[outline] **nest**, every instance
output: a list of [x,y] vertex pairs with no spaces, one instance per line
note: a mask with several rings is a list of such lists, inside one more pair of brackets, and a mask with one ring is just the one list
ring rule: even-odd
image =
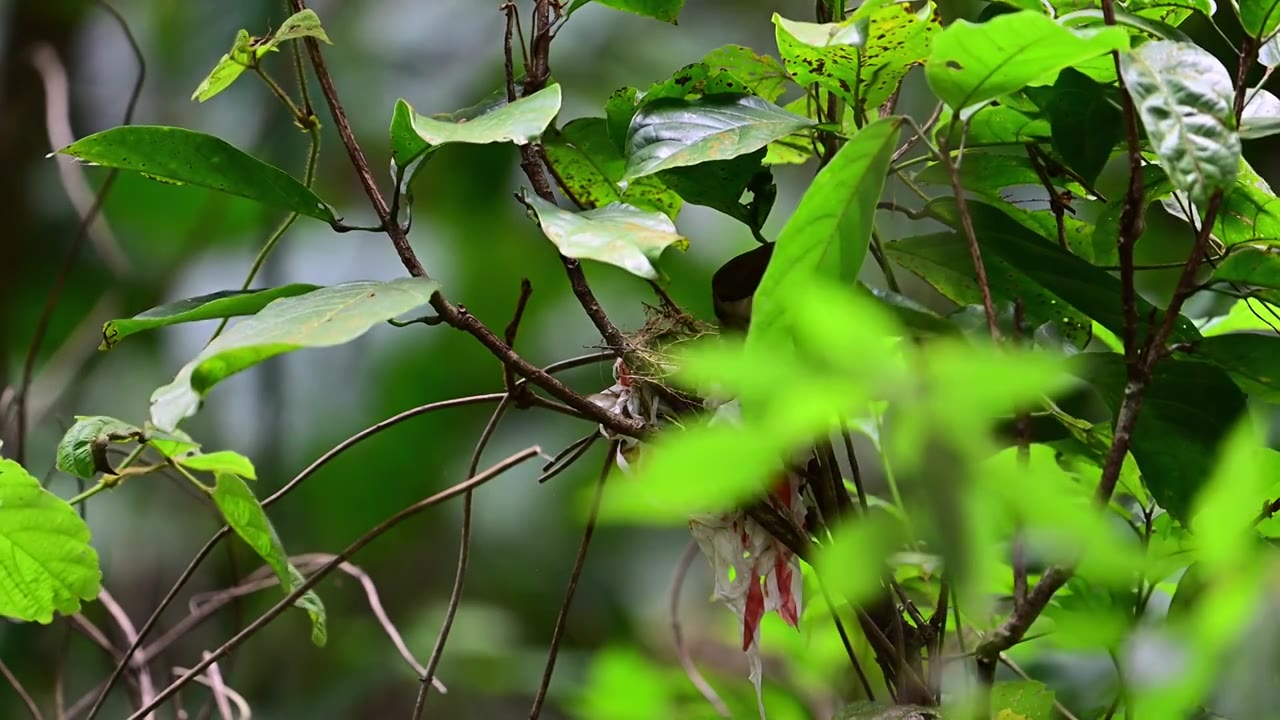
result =
[[675,369],[674,359],[679,349],[687,343],[719,332],[715,326],[701,321],[672,305],[664,303],[661,307],[645,306],[646,321],[637,331],[627,336],[630,346],[626,354],[627,375],[651,391],[677,411],[702,406],[701,400],[670,385],[667,381]]

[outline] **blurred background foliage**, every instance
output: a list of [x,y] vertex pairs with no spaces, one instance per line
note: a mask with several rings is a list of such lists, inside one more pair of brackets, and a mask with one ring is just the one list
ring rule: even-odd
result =
[[[137,422],[146,417],[148,395],[199,350],[213,328],[206,322],[142,335],[106,354],[95,351],[102,322],[171,300],[239,286],[253,257],[281,214],[247,201],[121,174],[103,209],[125,263],[110,265],[111,249],[91,244],[80,255],[54,313],[38,362],[26,466],[66,497],[76,489],[53,471],[53,447],[76,415],[106,414]],[[17,379],[46,296],[79,221],[48,153],[44,90],[30,58],[34,46],[48,44],[65,65],[70,85],[70,124],[77,137],[118,125],[138,69],[118,24],[87,0],[0,0],[0,190],[6,222],[0,237],[0,379]],[[501,389],[500,365],[468,336],[443,327],[379,328],[355,345],[281,357],[228,380],[187,429],[209,449],[230,448],[252,457],[259,468],[258,496],[269,494],[333,444],[380,419],[425,402]],[[461,610],[438,674],[451,692],[431,698],[429,717],[517,718],[536,686],[583,522],[577,498],[598,472],[602,443],[587,460],[543,487],[530,464],[479,490],[469,578]],[[584,353],[600,341],[570,292],[553,250],[511,195],[523,185],[512,145],[444,147],[417,180],[412,239],[420,258],[453,298],[494,328],[507,324],[523,276],[534,285],[517,350],[541,364]],[[703,718],[713,712],[686,682],[672,652],[668,599],[672,570],[689,536],[684,532],[602,526],[598,531],[574,606],[546,718]],[[349,116],[374,169],[389,168],[387,130],[394,101],[402,96],[423,113],[448,112],[474,103],[501,85],[503,19],[495,0],[317,0],[313,4],[335,45],[324,50]],[[287,16],[275,0],[116,0],[148,63],[135,123],[182,126],[212,134],[300,176],[307,140],[260,84],[247,78],[204,105],[187,99],[242,27],[261,35]],[[288,613],[222,664],[227,683],[250,699],[259,719],[403,717],[412,703],[418,682],[371,617],[360,584],[340,576],[319,586],[331,616],[328,648],[311,646],[302,613]],[[416,500],[460,480],[489,407],[439,411],[357,445],[271,511],[291,552],[334,552],[375,523]],[[771,13],[811,20],[813,0],[689,0],[676,27],[592,5],[575,14],[554,42],[551,71],[566,93],[561,121],[597,114],[614,88],[648,85],[728,42],[775,53]],[[89,518],[108,587],[139,624],[219,523],[214,512],[178,484],[148,477],[91,503]],[[426,660],[439,627],[456,562],[458,506],[445,504],[383,538],[354,559],[377,583],[386,609],[421,662]],[[829,714],[833,694],[850,687],[839,641],[820,615],[795,632],[769,616],[765,624],[766,704],[775,720]],[[383,235],[335,233],[319,222],[301,219],[271,258],[257,285],[397,278],[404,271]],[[107,676],[113,662],[60,621],[52,628],[0,623],[0,654],[32,691],[47,698],[59,681],[72,701]],[[697,561],[680,603],[687,641],[703,670],[731,704],[752,714],[754,705],[734,618],[710,602],[706,564]],[[671,293],[686,309],[711,320],[710,275],[724,260],[755,245],[746,228],[705,208],[686,206],[678,222],[692,247],[666,257]],[[316,190],[351,224],[374,222],[326,110],[317,108],[325,128]],[[561,416],[524,412],[511,415],[489,448],[490,461],[535,442],[552,454],[591,428]],[[609,266],[589,263],[585,269],[610,316],[623,328],[638,328],[653,294],[643,282]],[[276,599],[268,592],[222,611],[166,654],[154,667],[186,666]],[[238,543],[226,543],[182,597],[226,587],[258,566],[254,556]],[[778,167],[779,199],[764,235],[774,237],[814,169]],[[1195,18],[1182,28],[1233,66],[1226,41]],[[611,385],[608,364],[565,375],[583,393]],[[1066,684],[1084,688],[1106,676],[1102,669],[1061,667],[1054,673]],[[1265,140],[1246,148],[1252,164],[1270,180],[1276,164]],[[276,78],[293,82],[288,52],[267,60]],[[975,16],[979,3],[943,3],[943,17]],[[20,717],[18,700],[2,688],[0,717]],[[1186,247],[1162,247],[1147,263],[1181,258]],[[917,112],[910,89],[923,86],[917,72],[908,81],[902,109]],[[1143,274],[1153,285],[1168,284],[1172,272]],[[91,605],[89,618],[109,627],[101,606]],[[49,672],[66,653],[66,678]],[[96,188],[106,173],[89,169],[86,178]],[[123,702],[104,716],[121,717]]]

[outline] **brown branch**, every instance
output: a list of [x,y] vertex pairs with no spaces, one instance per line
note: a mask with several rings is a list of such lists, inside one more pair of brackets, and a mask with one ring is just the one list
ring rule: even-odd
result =
[[593,535],[606,481],[613,466],[621,444],[619,440],[613,440],[607,448],[593,498],[588,518],[565,592],[565,596],[557,617],[542,678],[535,696],[530,712],[530,720],[536,720],[540,715],[550,684],[572,601],[584,566],[588,549]]
[[[1195,276],[1204,257],[1214,223],[1222,205],[1223,191],[1216,191],[1208,201],[1201,225],[1161,324],[1139,350],[1136,339],[1136,303],[1133,288],[1132,246],[1141,228],[1142,201],[1139,194],[1138,203],[1134,208],[1134,177],[1141,175],[1136,136],[1130,134],[1131,183],[1122,215],[1120,243],[1124,308],[1126,316],[1125,345],[1128,380],[1114,426],[1113,436],[1095,497],[1095,504],[1105,508],[1114,492],[1156,364],[1168,354],[1166,344],[1176,326],[1181,308],[1196,289]],[[1012,612],[1009,618],[989,634],[975,650],[980,680],[991,681],[1001,653],[1019,642],[1056,593],[1071,578],[1073,567],[1052,566],[1046,570],[1023,604]],[[1237,126],[1242,115],[1247,88],[1244,82],[1248,69],[1256,59],[1256,44],[1247,37],[1242,45],[1234,105]],[[1103,0],[1103,12],[1109,24],[1114,24],[1113,0]],[[1126,117],[1133,118],[1132,100],[1126,91],[1123,95]]]
[[693,661],[685,644],[679,614],[681,590],[688,570],[699,551],[696,540],[691,540],[677,563],[669,598],[670,623],[675,651],[680,664],[689,680],[721,717],[728,718],[732,717],[730,710],[700,672]]
[[[521,357],[463,307],[451,304],[441,292],[436,292],[429,301],[434,310],[451,326],[472,335],[493,354],[519,374],[576,410],[620,434],[640,437],[646,430],[644,422],[623,417],[597,405]],[[391,215],[389,206],[378,188],[367,160],[354,135],[316,40],[308,36],[305,40],[311,62],[343,144],[384,231],[391,240],[399,258],[408,272],[415,277],[428,277],[410,244],[405,231]],[[295,13],[305,9],[304,0],[290,0]]]
[[976,281],[979,288],[990,336],[993,342],[999,343],[1001,337],[991,291],[986,271],[963,186],[960,179],[959,170],[951,155],[949,146],[943,145],[939,157],[950,179],[964,234],[974,268]]
[[1051,210],[1055,217],[1057,230],[1057,237],[1060,248],[1065,252],[1070,252],[1066,238],[1065,219],[1065,205],[1059,197],[1050,177],[1039,157],[1039,148],[1033,143],[1027,143],[1026,148],[1027,155],[1048,196]]
[[151,703],[129,716],[128,720],[140,720],[170,698],[176,692],[217,661],[288,609],[332,571],[365,546],[405,520],[425,510],[477,487],[519,464],[541,453],[540,447],[532,446],[501,461],[480,474],[413,504],[380,523],[344,549],[261,616],[215,650],[207,654],[204,659],[176,681],[161,691]]

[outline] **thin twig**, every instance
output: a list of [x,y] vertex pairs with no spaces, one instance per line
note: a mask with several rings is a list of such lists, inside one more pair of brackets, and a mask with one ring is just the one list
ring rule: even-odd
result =
[[[627,436],[641,436],[646,430],[645,422],[622,416],[595,404],[517,354],[480,321],[463,308],[453,305],[438,291],[431,297],[431,305],[448,324],[473,336],[493,354],[515,371],[579,412],[599,422],[615,432]],[[305,40],[311,61],[340,137],[374,210],[405,268],[415,277],[426,277],[427,273],[415,253],[404,230],[390,215],[390,208],[378,187],[368,162],[353,133],[316,39],[308,36]],[[295,13],[305,9],[304,0],[290,0]]]
[[875,702],[875,695],[871,683],[862,666],[853,647],[848,634],[826,587],[822,580],[815,575],[818,581],[819,588],[850,662],[869,701]]
[[[251,720],[251,709],[244,697],[223,683],[216,662],[209,667],[204,676],[195,676],[194,681],[210,688],[216,698],[228,700],[235,705],[240,714],[238,720]],[[182,675],[190,670],[176,665],[172,670],[175,675]],[[224,711],[224,717],[231,718],[230,707],[225,708],[220,704],[220,711]]]
[[595,431],[570,445],[560,456],[553,457],[537,480],[539,484],[545,483],[562,473],[581,459],[597,440],[602,436],[599,432]]
[[211,664],[217,661],[288,609],[300,598],[333,570],[365,546],[405,520],[427,509],[481,485],[517,465],[541,454],[540,447],[532,446],[505,459],[479,474],[403,509],[364,534],[300,584],[265,613],[214,651],[208,653],[202,661],[158,694],[149,705],[129,716],[128,720],[140,720],[169,698],[179,689],[191,681]]
[[43,720],[43,716],[38,706],[32,697],[18,679],[4,662],[0,659],[0,673],[14,690],[29,712],[33,720]]
[[1040,149],[1033,143],[1027,143],[1026,148],[1027,155],[1048,196],[1051,210],[1055,217],[1057,230],[1057,237],[1060,248],[1066,252],[1070,252],[1066,238],[1065,219],[1065,207],[1054,186],[1039,156]]
[[939,158],[949,176],[964,235],[967,243],[981,297],[991,341],[998,343],[1001,337],[991,291],[974,226],[961,180],[958,166],[951,156],[950,146],[942,146]]
[[535,720],[539,717],[548,691],[572,602],[585,562],[586,556],[594,531],[606,480],[613,466],[620,444],[620,440],[615,440],[608,446],[593,498],[588,518],[565,592],[565,596],[558,614],[548,652],[548,656],[544,671],[530,711],[530,720]]
[[669,598],[669,609],[674,648],[681,666],[690,681],[703,697],[721,717],[730,718],[732,713],[700,672],[690,656],[685,644],[679,615],[680,595],[687,572],[699,551],[698,543],[691,539],[677,563]]
[[[133,623],[123,609],[115,600],[111,593],[103,588],[97,599],[118,626],[126,642],[132,644],[140,637]],[[137,670],[139,686],[140,703],[144,705],[150,702],[155,693],[154,686],[149,667],[144,662],[140,662],[135,665]]]
[[[421,675],[413,712],[410,717],[415,720],[421,716],[429,690],[453,624],[461,599],[469,562],[473,508],[473,492],[467,491],[464,495],[459,540],[458,558],[454,580],[442,625],[424,671]],[[468,477],[475,475],[485,448],[511,405],[515,395],[507,393],[495,409],[484,428],[472,454],[467,473]]]
[[[80,249],[118,174],[118,170],[113,168],[108,173],[81,221],[64,254],[61,265],[48,291],[23,363],[21,378],[14,403],[15,412],[14,459],[20,464],[24,463],[27,422],[27,402],[36,360],[40,352],[55,308],[78,257]],[[126,36],[139,64],[139,71],[127,103],[122,125],[130,125],[146,73],[145,60],[126,20],[116,9],[104,0],[99,0],[98,4],[118,22]]]

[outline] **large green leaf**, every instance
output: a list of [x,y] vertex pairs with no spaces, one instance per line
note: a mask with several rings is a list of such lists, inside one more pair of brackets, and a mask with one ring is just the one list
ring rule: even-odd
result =
[[[767,151],[763,147],[755,152],[728,160],[715,161],[663,171],[655,176],[687,202],[716,209],[758,231],[764,225],[776,197],[776,188],[771,171],[761,165]],[[748,191],[752,193],[751,201],[744,203],[741,199]],[[641,178],[638,183],[648,178]]]
[[803,85],[817,84],[824,89],[835,94],[851,104],[856,100],[854,94],[859,82],[859,48],[866,43],[867,23],[863,20],[851,18],[840,23],[817,24],[787,19],[775,12],[773,18],[777,47],[784,66],[796,83]]
[[534,212],[543,231],[565,257],[596,260],[614,265],[642,278],[655,280],[661,277],[654,264],[667,247],[687,248],[689,242],[679,234],[670,218],[661,213],[645,211],[629,205],[618,203],[579,213],[570,212],[540,198],[526,194],[522,199]]
[[827,277],[852,285],[861,270],[874,220],[875,207],[884,185],[885,175],[904,119],[892,116],[872,123],[855,134],[817,175],[777,238],[777,246],[754,298],[749,336],[754,341],[778,332],[793,286],[810,284],[815,277]]
[[641,94],[636,88],[624,87],[614,92],[606,103],[606,114],[609,137],[620,150],[625,150],[632,120],[636,113],[647,104],[664,99],[694,99],[717,94],[739,95],[751,89],[748,83],[725,70],[714,67],[704,61],[687,65],[665,80],[654,84]]
[[151,417],[153,424],[162,430],[174,430],[180,421],[196,413],[205,394],[217,383],[232,375],[277,355],[303,348],[334,346],[354,340],[375,325],[426,304],[439,287],[435,281],[424,278],[401,278],[386,282],[359,281],[318,289],[304,295],[275,300],[255,315],[241,321],[215,339],[179,371],[173,382],[156,390],[151,397]]
[[[1045,290],[1118,335],[1123,334],[1123,318],[1119,280],[1110,274],[1034,235],[1000,211],[981,202],[972,201],[967,204],[986,260],[989,253],[1007,263]],[[926,210],[932,217],[955,228],[960,229],[960,217],[954,199],[940,198],[926,205]],[[1139,335],[1147,332],[1152,318],[1159,322],[1157,308],[1138,297]],[[1185,343],[1197,339],[1199,335],[1192,322],[1181,316],[1175,325],[1173,340]],[[989,279],[995,283],[998,273],[988,272]],[[1032,317],[1028,306],[1028,318]]]
[[750,92],[770,102],[775,102],[789,86],[791,82],[786,70],[778,60],[768,55],[761,55],[749,48],[738,45],[728,45],[718,48],[705,56],[701,61],[705,66],[723,73],[728,73],[742,81]]
[[[268,565],[279,579],[282,590],[286,596],[303,583],[302,575],[289,563],[287,554],[275,530],[257,499],[244,480],[234,474],[219,472],[216,477],[216,483],[212,496],[225,521]],[[327,638],[326,617],[323,603],[313,591],[308,591],[295,602],[295,606],[306,611],[310,617],[312,628],[312,641],[317,646],[324,646]]]
[[[1004,152],[991,152],[975,151],[964,153],[958,169],[962,183],[965,188],[991,196],[998,197],[1000,191],[1019,185],[1042,187],[1041,180],[1031,161],[1025,153],[1011,154]],[[915,176],[917,182],[950,187],[951,179],[946,166],[940,162],[931,162]],[[1079,184],[1060,174],[1049,179],[1056,185],[1070,190],[1081,196],[1086,191]]]
[[1210,282],[1232,282],[1254,287],[1273,289],[1280,289],[1280,240],[1267,240],[1237,245],[1231,249],[1228,255],[1217,263],[1210,278]]
[[1096,182],[1113,149],[1124,137],[1123,117],[1119,105],[1119,96],[1115,89],[1098,83],[1072,68],[1066,68],[1060,73],[1044,106],[1050,122],[1053,146],[1067,164],[1090,183]]
[[12,460],[0,459],[0,616],[49,624],[55,611],[67,615],[79,612],[82,601],[96,598],[101,589],[101,573],[96,552],[90,544],[90,529],[71,505],[42,488],[39,482]]
[[1191,359],[1200,359],[1211,363],[1228,372],[1239,387],[1251,396],[1271,402],[1280,401],[1280,336],[1270,332],[1266,334],[1246,333],[1225,334],[1205,338],[1191,345],[1186,355]]
[[935,37],[926,67],[926,78],[937,96],[965,117],[987,102],[1037,81],[1051,80],[1058,71],[1094,57],[1128,47],[1128,35],[1121,28],[1111,27],[1094,32],[1074,32],[1040,13],[1024,11],[998,16],[980,25],[959,19]]
[[1241,156],[1241,148],[1232,113],[1234,93],[1231,75],[1213,55],[1193,44],[1156,40],[1122,56],[1121,69],[1126,87],[1133,99],[1153,148],[1176,188],[1189,194],[1194,203],[1203,203],[1216,191],[1230,187],[1236,175]]
[[561,87],[557,84],[507,104],[505,93],[496,93],[480,104],[452,114],[429,116],[417,114],[409,103],[400,98],[394,108],[390,131],[393,170],[402,186],[411,181],[420,163],[429,152],[440,146],[451,143],[478,144],[507,143],[522,145],[537,140],[558,114],[561,104]]
[[[1196,495],[1211,475],[1218,448],[1246,409],[1245,397],[1225,372],[1204,363],[1169,359],[1156,365],[1132,437],[1131,452],[1153,497],[1160,505],[1181,522],[1187,522]],[[1126,373],[1123,355],[1108,353],[1088,353],[1077,356],[1081,374],[1098,389],[1105,401],[1115,413],[1123,401]]]
[[106,457],[106,448],[111,443],[139,441],[145,436],[141,429],[129,423],[107,416],[80,417],[64,435],[57,448],[56,455],[56,466],[58,470],[83,479],[91,479],[98,473],[110,473],[114,472]]
[[177,301],[152,308],[132,317],[107,321],[103,327],[103,341],[99,349],[109,350],[124,338],[142,331],[182,323],[254,314],[275,299],[303,294],[315,290],[318,286],[306,284],[292,284],[263,290],[223,291]]
[[967,125],[946,108],[935,132],[935,138],[947,138],[952,145],[960,142],[962,128],[965,148],[1043,142],[1051,139],[1051,124],[1036,106],[1010,106],[1007,101],[1014,96],[1007,96],[1001,100],[994,101],[980,108],[968,118]]
[[624,191],[617,187],[625,171],[626,160],[608,137],[606,122],[603,118],[578,118],[558,130],[549,130],[543,137],[543,147],[549,165],[560,187],[577,205],[588,209],[597,208],[620,202],[644,209],[661,211],[674,220],[681,207],[683,199],[655,177],[639,178],[629,183]]
[[1269,38],[1280,26],[1280,3],[1275,0],[1233,0],[1232,4],[1240,20],[1241,25],[1247,34],[1257,39]]
[[815,125],[814,121],[787,111],[760,98],[749,95],[717,94],[691,100],[673,98],[652,101],[642,106],[634,115],[627,133],[626,152],[628,159],[625,180],[632,180],[664,170],[719,160],[727,160],[756,151],[801,129]]
[[[1212,235],[1225,245],[1230,246],[1259,239],[1280,237],[1280,202],[1269,185],[1245,160],[1241,159],[1234,180],[1224,194],[1220,209],[1215,218]],[[1202,216],[1202,208],[1196,203],[1191,202],[1185,192],[1167,193],[1161,199],[1162,204],[1170,214],[1185,220],[1187,209],[1198,221]]]
[[675,24],[685,0],[575,0],[567,9],[566,17],[585,5],[592,2],[601,5]]
[[146,126],[121,126],[88,136],[58,151],[96,165],[138,172],[153,179],[178,184],[191,184],[250,199],[266,205],[282,208],[331,223],[337,222],[331,208],[300,182],[284,172],[245,153],[216,137],[176,127]]

